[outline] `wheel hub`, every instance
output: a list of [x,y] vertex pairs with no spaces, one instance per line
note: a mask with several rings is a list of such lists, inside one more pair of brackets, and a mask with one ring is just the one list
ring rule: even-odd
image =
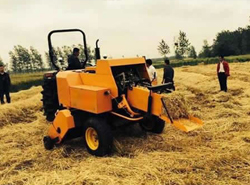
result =
[[86,142],[90,149],[95,150],[99,147],[99,142],[98,135],[95,129],[91,127],[87,128],[87,129],[85,133],[85,136]]

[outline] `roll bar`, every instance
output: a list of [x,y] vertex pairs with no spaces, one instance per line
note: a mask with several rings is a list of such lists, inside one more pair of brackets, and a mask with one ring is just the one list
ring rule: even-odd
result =
[[83,63],[87,64],[85,63],[87,62],[89,57],[88,54],[86,41],[86,37],[84,32],[82,30],[78,29],[63,29],[61,30],[55,30],[51,31],[48,35],[48,40],[49,52],[49,56],[51,61],[53,65],[56,69],[56,70],[60,70],[60,68],[55,64],[54,57],[53,48],[52,44],[51,39],[52,34],[56,33],[69,32],[80,32],[82,34],[83,38],[84,53],[86,58],[85,59]]

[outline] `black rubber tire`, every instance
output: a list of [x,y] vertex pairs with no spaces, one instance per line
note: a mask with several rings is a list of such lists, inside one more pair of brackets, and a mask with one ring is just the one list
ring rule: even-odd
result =
[[163,132],[165,126],[165,122],[159,118],[155,116],[151,115],[152,116],[145,116],[139,123],[142,129],[146,131],[154,133],[158,133],[158,134]]
[[52,77],[48,77],[44,76],[43,85],[42,84],[43,89],[42,94],[42,98],[44,114],[46,117],[47,121],[53,122],[52,121],[54,120],[56,111],[59,109],[59,105],[57,91],[56,76],[56,72],[55,74],[54,72]]
[[[91,117],[84,123],[84,141],[86,146],[89,153],[96,156],[104,156],[111,153],[113,142],[113,135],[111,129],[111,128],[107,123],[107,122],[105,118]],[[93,150],[88,146],[85,135],[86,135],[86,130],[90,127],[91,127],[96,131],[98,136],[99,144],[98,148],[95,150]]]
[[53,140],[48,136],[45,136],[43,139],[44,146],[46,150],[52,150],[53,149],[55,144]]

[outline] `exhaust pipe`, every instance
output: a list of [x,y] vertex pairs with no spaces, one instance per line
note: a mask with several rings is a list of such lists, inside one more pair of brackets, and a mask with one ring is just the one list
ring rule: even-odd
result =
[[96,42],[95,55],[96,60],[99,60],[100,58],[100,48],[98,46],[99,39],[97,39]]

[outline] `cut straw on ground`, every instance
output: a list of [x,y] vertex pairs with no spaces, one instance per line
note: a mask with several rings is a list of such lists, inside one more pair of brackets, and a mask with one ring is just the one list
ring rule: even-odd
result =
[[[19,96],[24,98],[17,98],[13,93],[13,103],[0,106],[1,114],[0,118],[2,125],[0,129],[0,184],[18,185],[31,184],[42,185],[46,184],[75,185],[91,185],[95,184],[106,185],[118,184],[127,185],[136,185],[140,184],[153,185],[165,184],[176,185],[250,185],[250,83],[249,79],[250,73],[250,63],[230,64],[231,75],[228,79],[228,93],[220,92],[218,80],[216,74],[216,65],[175,68],[176,97],[171,95],[179,101],[182,96],[185,100],[184,109],[188,108],[188,113],[198,115],[204,122],[204,128],[187,133],[177,130],[169,124],[166,125],[163,133],[158,135],[144,132],[137,125],[114,131],[115,141],[112,155],[100,158],[92,156],[87,152],[82,138],[69,141],[51,151],[46,151],[43,146],[42,139],[47,132],[49,125],[40,111],[41,106],[40,102],[41,96],[37,91],[33,93],[26,91],[20,92]],[[28,107],[33,110],[31,112],[19,113]],[[162,77],[162,68],[158,72],[158,76]],[[182,101],[176,103],[179,107]],[[178,114],[176,118],[184,114]],[[27,122],[25,117],[29,118]]]

